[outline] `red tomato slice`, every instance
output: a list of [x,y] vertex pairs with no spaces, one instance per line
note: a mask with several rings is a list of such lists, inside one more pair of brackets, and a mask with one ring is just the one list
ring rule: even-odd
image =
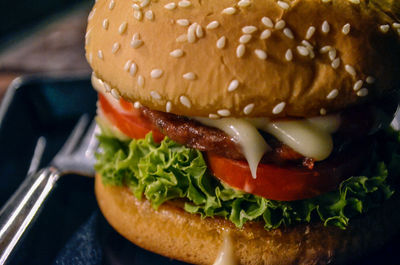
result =
[[283,201],[290,201],[311,198],[316,196],[338,188],[339,184],[347,177],[355,173],[360,166],[366,150],[358,149],[350,154],[344,155],[336,160],[317,163],[313,169],[309,169],[304,167],[288,166],[281,166],[273,164],[266,164],[260,163],[257,170],[257,178],[253,179],[247,162],[234,160],[223,157],[210,153],[207,154],[208,164],[211,170],[216,177],[230,186],[243,191],[269,199]]
[[122,113],[112,106],[103,95],[99,94],[99,99],[100,107],[106,116],[111,122],[114,125],[126,135],[131,138],[136,139],[140,139],[145,138],[146,134],[152,131],[153,133],[153,137],[156,142],[161,142],[165,136],[152,126],[153,125],[141,116],[139,111],[133,107],[132,103],[126,101],[122,99],[120,101],[121,107],[128,111],[126,113]]

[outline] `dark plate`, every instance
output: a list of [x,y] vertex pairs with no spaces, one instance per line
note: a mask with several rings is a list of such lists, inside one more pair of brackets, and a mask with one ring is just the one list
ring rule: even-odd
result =
[[[99,211],[96,204],[93,191],[93,179],[71,175],[62,178],[46,202],[34,224],[23,239],[16,252],[10,260],[8,264],[97,264],[133,264],[137,265],[162,264],[176,265],[185,263],[174,261],[143,250],[135,246],[117,234],[106,222]],[[9,90],[0,108],[0,205],[4,204],[25,177],[36,141],[41,134],[47,138],[47,145],[41,166],[46,165],[61,146],[81,114],[88,113],[93,116],[95,110],[96,94],[90,85],[89,78],[77,79],[46,78],[17,79]],[[396,252],[400,250],[400,241],[396,238],[384,248],[355,264],[397,264]]]

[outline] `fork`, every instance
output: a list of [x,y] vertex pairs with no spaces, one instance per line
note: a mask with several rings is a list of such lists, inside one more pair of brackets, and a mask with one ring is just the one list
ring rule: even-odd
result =
[[97,149],[98,142],[95,136],[99,130],[94,120],[86,131],[89,120],[88,115],[83,115],[78,122],[60,151],[56,155],[48,166],[35,173],[29,173],[24,181],[0,211],[0,265],[4,264],[23,234],[37,214],[38,211],[53,188],[59,178],[63,175],[71,173],[87,176],[94,176],[94,170],[93,168],[95,160],[94,155]]

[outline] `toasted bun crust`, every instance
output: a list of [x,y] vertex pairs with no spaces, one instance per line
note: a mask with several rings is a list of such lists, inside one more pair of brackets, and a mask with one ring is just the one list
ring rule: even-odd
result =
[[[385,92],[399,86],[400,54],[398,19],[400,5],[398,1],[385,0],[365,1],[355,4],[348,0],[330,0],[325,3],[320,0],[266,0],[236,1],[232,0],[174,1],[168,0],[150,1],[142,1],[122,0],[102,1],[96,3],[89,18],[86,42],[86,54],[89,62],[97,76],[114,89],[113,94],[154,109],[189,116],[250,116],[278,117],[283,116],[305,117],[338,110],[350,105],[373,99]],[[224,46],[220,38],[226,38]],[[239,47],[241,35],[243,44]],[[235,14],[225,14],[233,10]],[[218,24],[217,28],[209,29]]]
[[166,202],[155,211],[147,200],[137,200],[126,187],[104,186],[99,175],[97,175],[95,185],[96,196],[101,210],[108,221],[121,235],[141,247],[168,257],[196,264],[212,264],[216,258],[222,244],[224,231],[229,230],[232,238],[234,252],[241,264],[253,265],[258,264],[279,265],[292,264],[317,264],[338,263],[356,258],[375,248],[380,246],[398,231],[400,226],[399,197],[389,200],[385,206],[370,212],[367,216],[352,220],[347,230],[341,230],[335,227],[325,227],[321,224],[299,225],[292,227],[265,231],[261,223],[249,223],[242,229],[236,228],[231,222],[218,218],[211,218],[201,219],[198,215],[190,214]]

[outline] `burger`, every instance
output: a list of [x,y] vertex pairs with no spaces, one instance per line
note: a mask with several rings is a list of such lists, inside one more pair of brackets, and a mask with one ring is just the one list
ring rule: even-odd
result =
[[399,198],[396,189],[399,175],[400,155],[399,134],[389,126],[397,109],[400,78],[400,2],[392,0],[202,0],[98,0],[89,15],[86,39],[86,57],[93,70],[92,83],[98,94],[97,121],[103,132],[98,137],[101,149],[97,156],[95,190],[100,209],[108,221],[121,235],[141,247],[168,257],[196,264],[320,264],[346,262],[379,247],[400,230]]

